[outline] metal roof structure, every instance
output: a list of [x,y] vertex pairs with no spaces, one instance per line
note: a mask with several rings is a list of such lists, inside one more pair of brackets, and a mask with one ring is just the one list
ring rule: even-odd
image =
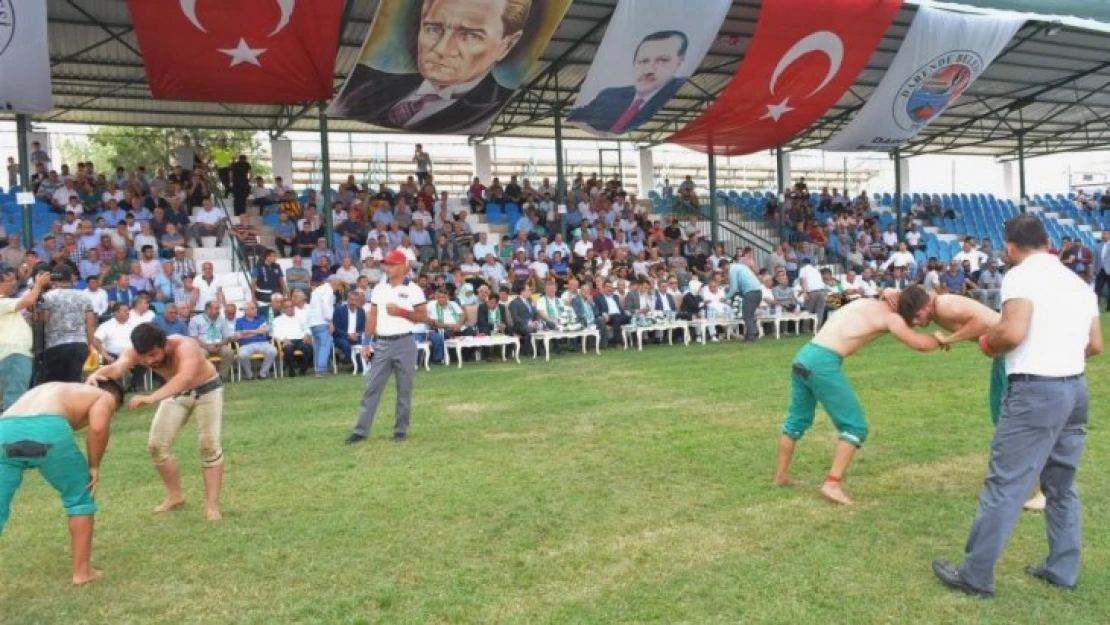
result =
[[[946,152],[1014,159],[1021,148],[1026,157],[1110,147],[1110,3],[1105,0],[955,0],[959,3],[932,3],[973,11],[1011,10],[1035,13],[994,63],[953,106],[901,151],[903,156]],[[318,130],[317,103],[290,106],[181,102],[151,99],[142,61],[125,0],[47,0],[55,111],[35,116],[33,121],[115,125],[194,127],[258,130],[276,136],[290,130]],[[618,0],[575,0],[546,50],[519,91],[500,114],[485,137],[510,136],[554,139],[556,110],[569,110],[589,68]],[[729,83],[753,34],[759,12],[760,0],[735,0],[717,40],[692,79],[654,119],[626,137],[635,144],[658,144],[699,114]],[[819,122],[784,147],[789,150],[816,148],[852,118],[881,80],[923,0],[909,0],[852,88]],[[347,0],[335,76],[337,90],[354,65],[377,8],[378,0]],[[329,129],[334,132],[389,132],[359,122],[329,118]],[[595,139],[593,135],[564,125],[561,136],[566,139]]]

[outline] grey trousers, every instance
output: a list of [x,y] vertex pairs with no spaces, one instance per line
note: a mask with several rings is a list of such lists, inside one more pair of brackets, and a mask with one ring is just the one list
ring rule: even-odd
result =
[[368,383],[360,404],[358,421],[353,431],[357,436],[368,436],[381,398],[391,373],[395,376],[397,391],[394,436],[407,436],[411,413],[413,382],[417,359],[417,346],[414,338],[406,337],[389,341],[375,341],[375,352],[370,363],[370,371]]
[[995,566],[1021,513],[1023,504],[1039,475],[1041,488],[1047,499],[1045,514],[1049,552],[1041,566],[1056,580],[1067,585],[1075,585],[1079,571],[1081,528],[1080,500],[1075,483],[1076,471],[1084,448],[1088,419],[1088,391],[1085,377],[1069,380],[1011,381],[1004,399],[1002,415],[992,442],[988,471],[978,508],[965,549],[965,559],[960,569],[961,578],[978,589],[993,591]]
[[744,321],[745,331],[745,340],[754,341],[759,337],[759,329],[756,319],[756,312],[762,300],[762,291],[758,290],[753,290],[743,294],[742,299],[742,316]]
[[804,297],[804,306],[806,311],[816,315],[818,320],[818,325],[822,322],[826,308],[827,297],[828,293],[825,289],[807,292]]

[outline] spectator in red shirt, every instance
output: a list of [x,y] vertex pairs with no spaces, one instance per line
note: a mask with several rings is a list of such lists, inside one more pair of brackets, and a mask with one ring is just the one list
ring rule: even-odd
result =
[[475,177],[472,184],[469,189],[468,194],[468,198],[472,212],[479,213],[484,213],[484,210],[486,201],[485,197],[486,187],[482,185],[479,178]]

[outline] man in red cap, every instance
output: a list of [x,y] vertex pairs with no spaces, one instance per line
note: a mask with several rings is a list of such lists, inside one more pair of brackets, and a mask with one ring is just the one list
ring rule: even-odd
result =
[[367,316],[362,349],[363,360],[371,362],[368,383],[360,405],[358,422],[346,441],[349,446],[367,439],[380,400],[391,373],[395,374],[397,389],[396,412],[393,440],[399,443],[406,440],[411,413],[412,389],[417,357],[417,346],[413,334],[415,325],[427,321],[426,299],[421,288],[408,280],[409,258],[397,248],[385,256],[383,263],[388,279],[374,287],[370,297],[371,309]]

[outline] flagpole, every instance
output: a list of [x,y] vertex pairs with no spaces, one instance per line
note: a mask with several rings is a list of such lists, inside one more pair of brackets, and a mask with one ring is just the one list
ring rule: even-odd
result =
[[322,182],[321,196],[323,197],[323,206],[325,237],[329,248],[334,247],[333,234],[333,212],[330,182],[330,163],[328,129],[327,110],[327,102],[319,102],[319,127],[321,146],[321,154],[322,170],[321,174]]
[[[27,114],[16,114],[17,142],[19,154],[18,161],[20,176],[20,184],[22,191],[28,193],[32,192],[30,181],[30,159],[28,143],[29,121]],[[30,205],[24,205],[22,209],[23,225],[23,243],[26,249],[32,249],[34,245]],[[46,263],[52,259],[41,259]]]

